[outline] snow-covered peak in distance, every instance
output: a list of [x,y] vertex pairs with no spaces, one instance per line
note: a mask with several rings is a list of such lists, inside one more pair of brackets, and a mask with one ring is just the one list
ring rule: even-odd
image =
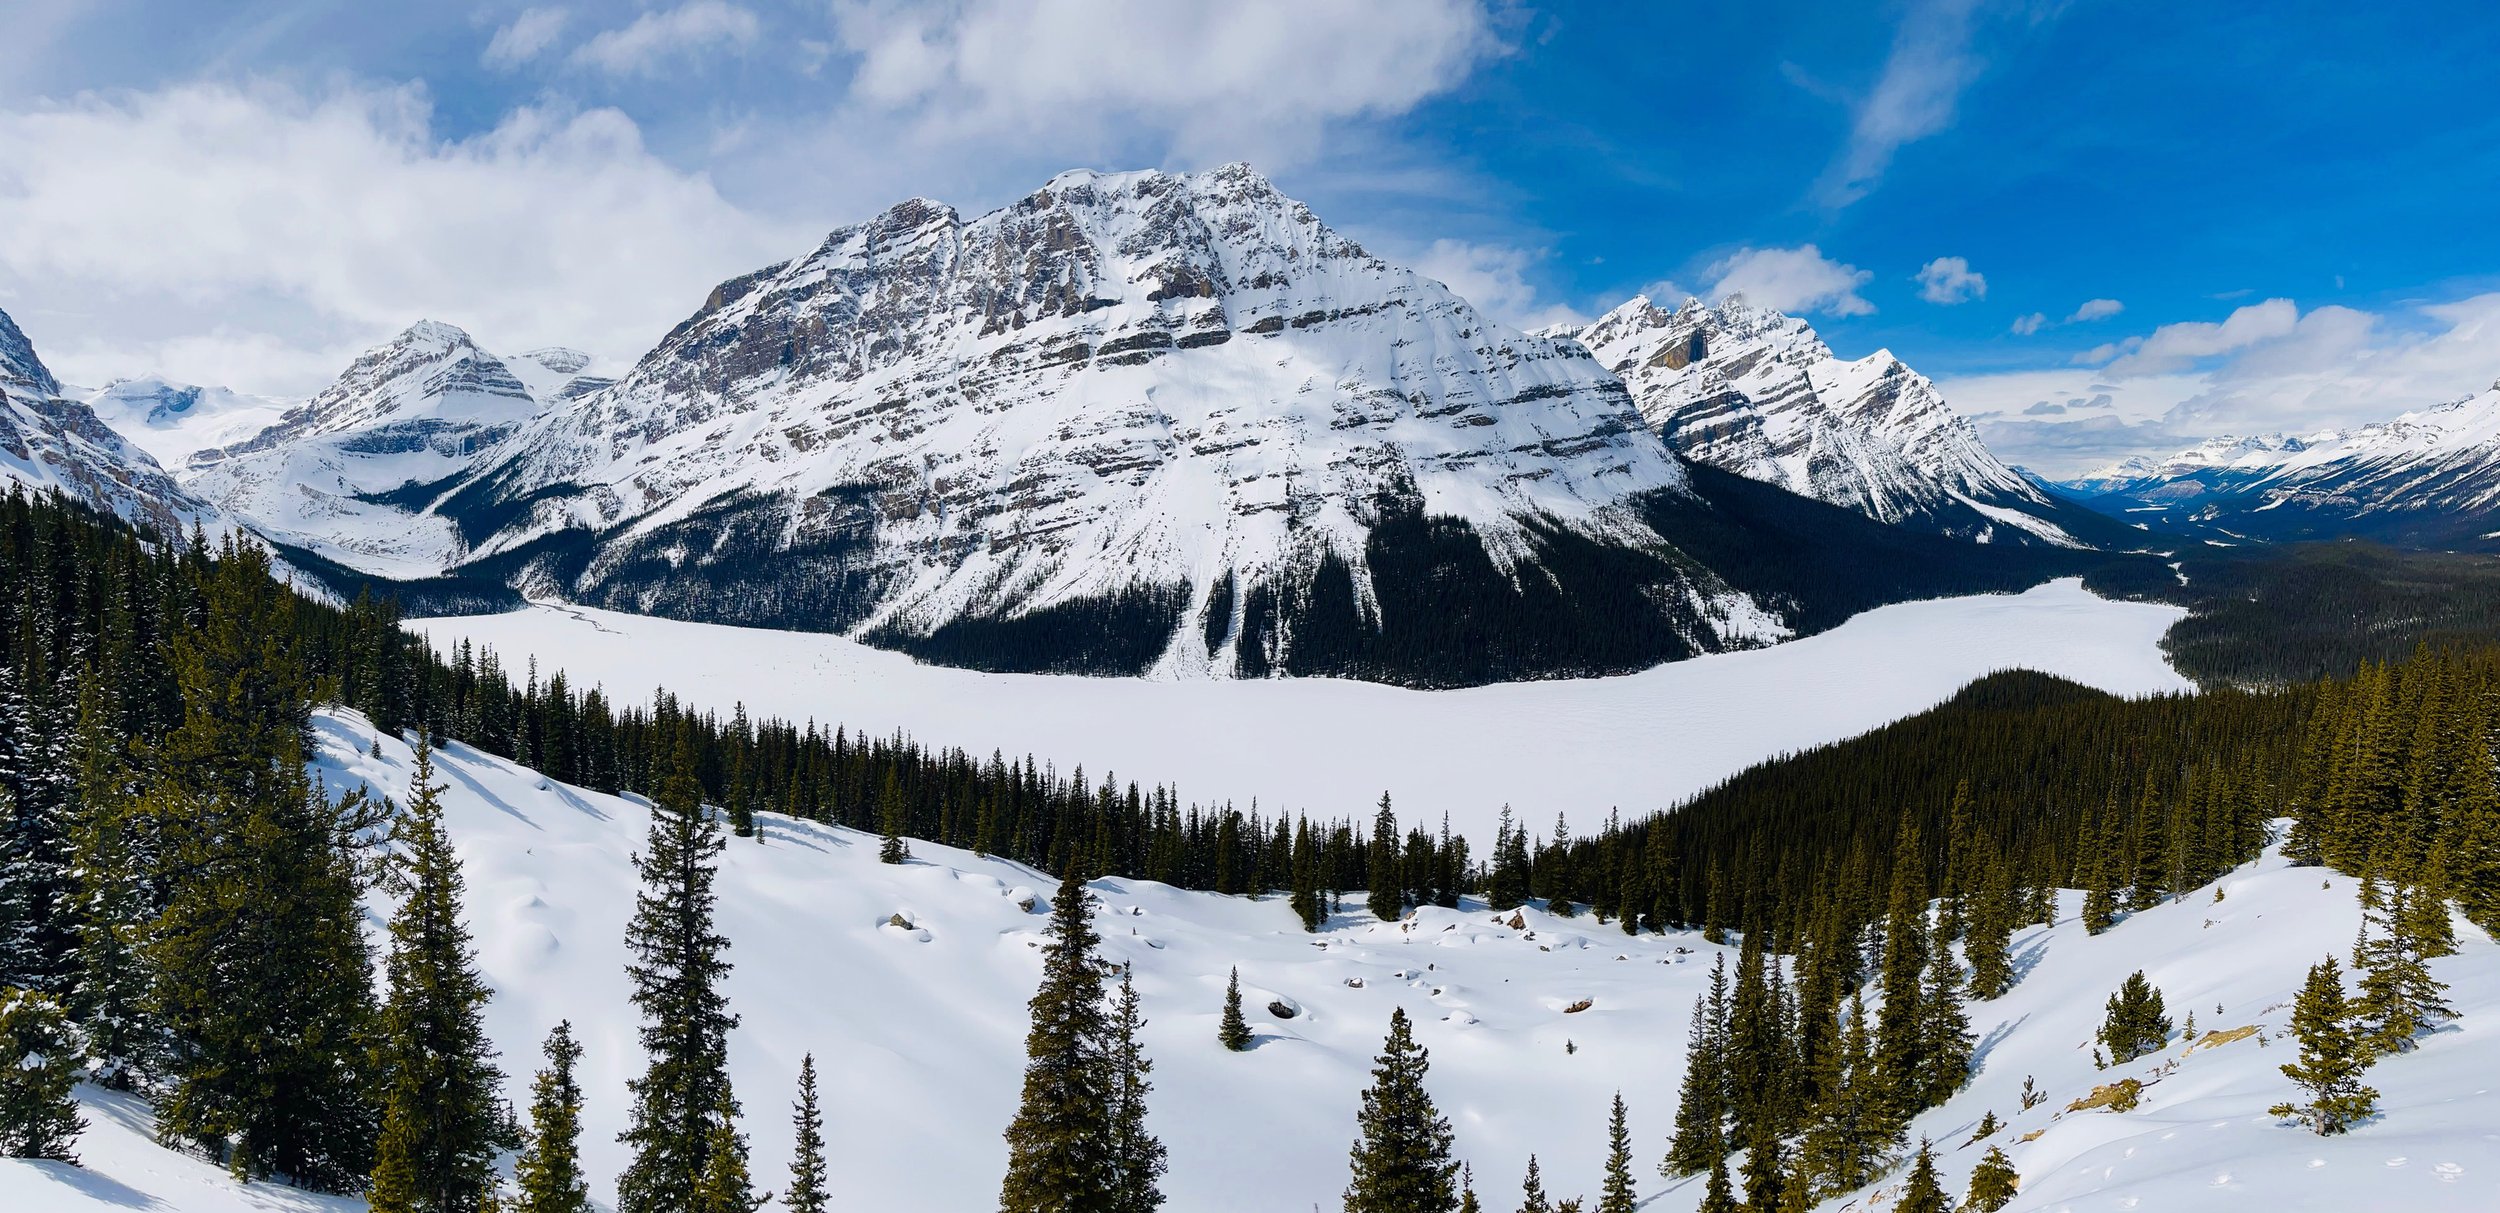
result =
[[1639,295],[1587,325],[1566,331],[1624,379],[1647,422],[1683,456],[1851,509],[1881,521],[1981,540],[2075,544],[2074,515],[1988,451],[1969,422],[1947,404],[1931,382],[1884,349],[1854,361],[1837,358],[1807,322],[1732,296],[1712,307],[1694,298],[1671,310]]
[[[2150,482],[2208,470],[2257,471],[2281,466],[2308,450],[2314,440],[2276,433],[2250,436],[2218,436],[2164,458],[2136,454],[2061,483],[2066,487],[2085,493],[2123,492]],[[2318,438],[2330,441],[2341,436],[2331,432]]]
[[0,481],[13,481],[37,490],[56,489],[95,508],[169,532],[214,519],[213,512],[183,491],[148,454],[103,423],[85,403],[62,397],[60,385],[40,359],[31,341],[5,312],[0,312]]
[[0,392],[37,399],[48,399],[60,395],[60,385],[38,356],[31,341],[4,311],[0,311]]
[[594,360],[588,353],[561,347],[546,347],[522,352],[504,360],[507,367],[542,407],[608,386],[614,380],[590,373]]
[[115,380],[103,388],[76,392],[105,424],[144,449],[163,466],[179,470],[199,450],[218,448],[241,441],[276,423],[298,400],[244,395],[226,388],[174,382],[157,373]]

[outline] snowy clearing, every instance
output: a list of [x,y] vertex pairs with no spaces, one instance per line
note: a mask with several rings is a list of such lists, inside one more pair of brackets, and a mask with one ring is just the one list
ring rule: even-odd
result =
[[743,629],[544,604],[508,614],[411,621],[440,647],[465,638],[496,649],[516,676],[527,655],[630,704],[663,686],[694,706],[726,712],[742,700],[751,712],[884,733],[900,727],[923,742],[1020,755],[1149,783],[1177,783],[1183,798],[1336,815],[1361,812],[1386,788],[1409,821],[1449,813],[1453,827],[1485,842],[1504,803],[1541,833],[1564,811],[1584,830],[1613,805],[1631,817],[1669,804],[1768,757],[1846,738],[1937,704],[1974,679],[2005,668],[2031,668],[2125,695],[2192,689],[2165,661],[2157,642],[2182,611],[2168,606],[2102,600],[2068,578],[2022,593],[1904,603],[1867,612],[1828,632],[1764,649],[1700,657],[1625,676],[1426,691],[1331,679],[1161,681],[983,673],[928,665],[832,635]]
[[[1699,1201],[1700,1183],[1659,1181],[1689,1007],[1717,950],[1691,935],[1628,939],[1614,927],[1527,910],[1514,930],[1477,905],[1385,925],[1349,912],[1317,938],[1302,933],[1281,897],[1251,900],[1111,879],[1095,883],[1108,958],[1135,965],[1155,1067],[1152,1125],[1171,1147],[1170,1208],[1197,1213],[1338,1208],[1357,1098],[1392,1004],[1406,1007],[1431,1055],[1430,1085],[1491,1208],[1507,1208],[1531,1150],[1557,1194],[1595,1193],[1603,1160],[1606,1099],[1619,1088],[1628,1102],[1645,1210],[1681,1213]],[[2134,916],[2099,938],[2082,934],[2070,893],[2061,926],[2016,933],[2021,983],[2003,999],[1970,1007],[1981,1046],[1971,1087],[1913,1127],[1936,1139],[1947,1188],[1958,1193],[1985,1146],[1961,1146],[1985,1110],[2008,1122],[1997,1137],[2025,1178],[2013,1213],[2224,1208],[2462,1213],[2500,1207],[2500,949],[2468,927],[2461,955],[2433,962],[2463,1020],[2369,1072],[2385,1114],[2346,1137],[2321,1139],[2264,1114],[2292,1090],[2274,1068],[2294,1055],[2282,1034],[2307,964],[2348,947],[2358,922],[2354,881],[2269,856],[2186,900]],[[1030,869],[923,844],[912,864],[878,865],[874,837],[764,814],[765,842],[733,840],[724,860],[720,923],[734,942],[732,1065],[761,1184],[781,1186],[791,1145],[787,1103],[800,1054],[814,1050],[824,1077],[832,1170],[841,1207],[910,1213],[992,1208],[1015,1094],[1045,904],[1018,904],[1053,884]],[[468,911],[496,997],[487,1014],[517,1099],[548,1027],[569,1016],[586,1047],[584,1153],[602,1201],[622,1162],[623,1082],[638,1068],[621,943],[649,813],[636,802],[554,784],[532,772],[455,745],[439,755],[448,823],[468,871]],[[141,1108],[87,1089],[86,1168],[0,1161],[0,1208],[29,1213],[147,1209],[313,1213],[362,1207],[267,1184],[238,1188],[213,1166],[151,1145]],[[2261,1035],[2188,1052],[2182,1043],[2110,1072],[2094,1071],[2088,1047],[2106,994],[2139,966],[2201,1031],[2258,1025]],[[331,788],[405,789],[412,754],[394,739],[369,758],[370,726],[350,713],[319,716],[320,769]],[[2132,1113],[2064,1111],[2096,1086],[2175,1062]],[[1258,1047],[1233,1055],[1215,1041],[1225,973],[1238,964]],[[2049,1097],[2027,1113],[2017,1098],[2027,1076]],[[1879,1207],[1862,1195],[1827,1209]]]

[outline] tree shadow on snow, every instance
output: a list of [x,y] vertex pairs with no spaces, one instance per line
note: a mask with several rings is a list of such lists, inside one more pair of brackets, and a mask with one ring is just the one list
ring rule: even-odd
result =
[[2010,1022],[2002,1023],[1988,1033],[1973,1049],[1969,1069],[1970,1075],[1975,1076],[1984,1070],[1987,1059],[1993,1051],[2030,1017],[2028,1013]]
[[2011,959],[2011,967],[2015,984],[2020,984],[2043,960],[2048,950],[2048,940],[2040,939],[2019,950]]
[[133,1209],[164,1209],[169,1207],[159,1200],[105,1175],[72,1164],[47,1160],[24,1160],[39,1173],[77,1192],[88,1200]]

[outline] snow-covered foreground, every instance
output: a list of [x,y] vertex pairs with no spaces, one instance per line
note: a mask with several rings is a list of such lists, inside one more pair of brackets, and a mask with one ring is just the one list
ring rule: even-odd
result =
[[2182,612],[2166,606],[2104,600],[2063,579],[2024,593],[1903,603],[1867,612],[1828,632],[1772,647],[1670,663],[1628,676],[1426,691],[1331,679],[1168,681],[992,674],[927,665],[835,636],[716,626],[546,604],[502,615],[425,619],[410,624],[442,647],[464,638],[495,648],[515,670],[526,656],[630,703],[663,686],[697,707],[723,711],[742,700],[752,712],[882,733],[900,727],[923,742],[1037,757],[1147,783],[1178,783],[1183,797],[1333,815],[1362,812],[1386,788],[1408,816],[1450,814],[1453,826],[1485,842],[1504,803],[1540,833],[1563,811],[1585,830],[1614,805],[1628,817],[1665,806],[1765,758],[1845,738],[1935,705],[1975,678],[2006,668],[2033,668],[2124,695],[2189,689],[2162,657],[2157,641]]
[[[1432,1056],[1431,1086],[1494,1208],[1505,1208],[1531,1150],[1556,1191],[1594,1193],[1603,1157],[1606,1098],[1620,1088],[1629,1103],[1645,1211],[1679,1213],[1698,1203],[1698,1183],[1663,1184],[1652,1171],[1669,1130],[1687,1012],[1717,950],[1693,936],[1627,938],[1610,926],[1527,911],[1514,930],[1477,905],[1386,926],[1349,912],[1318,938],[1303,934],[1280,897],[1251,901],[1111,879],[1096,883],[1109,958],[1134,965],[1156,1067],[1152,1125],[1171,1147],[1170,1209],[1200,1211],[1337,1209],[1358,1094],[1392,1005],[1406,1006]],[[2466,928],[2461,955],[2434,963],[2464,1018],[2419,1049],[2372,1069],[2386,1115],[2345,1138],[2319,1139],[2263,1113],[2292,1090],[2274,1068],[2294,1055],[2282,1033],[2307,964],[2348,948],[2358,921],[2352,881],[2267,858],[2184,903],[2151,910],[2094,939],[2072,921],[2016,937],[2024,978],[2007,998],[1970,1008],[1982,1048],[1970,1089],[1920,1120],[1957,1192],[1984,1147],[1960,1147],[1985,1110],[2009,1122],[1998,1136],[2025,1179],[2015,1211],[2242,1209],[2461,1213],[2500,1205],[2500,948]],[[813,1050],[825,1078],[835,1189],[843,1207],[904,1213],[992,1208],[1020,1072],[1024,1003],[1040,971],[1036,948],[1051,882],[1026,868],[924,845],[910,865],[879,866],[873,837],[765,815],[763,842],[734,840],[724,859],[721,923],[734,942],[732,1063],[761,1182],[778,1187],[789,1155],[788,1096],[800,1055]],[[639,803],[555,784],[457,745],[440,755],[449,825],[468,869],[470,916],[497,994],[488,1014],[518,1101],[546,1029],[569,1017],[587,1046],[585,1150],[603,1200],[623,1159],[624,1081],[637,1067],[621,942],[648,813]],[[15,1210],[320,1210],[351,1207],[267,1184],[239,1190],[209,1165],[151,1146],[137,1106],[91,1092],[85,1169],[0,1161],[0,1208]],[[2095,1072],[2089,1044],[2107,993],[2140,966],[2200,1031],[2259,1025],[2263,1035]],[[329,786],[404,790],[412,755],[394,739],[369,758],[370,728],[353,714],[320,716],[321,766]],[[2176,1061],[2130,1114],[2063,1111],[2095,1085]],[[1246,1054],[1224,1052],[1214,1037],[1226,971],[1238,965],[1259,1046]],[[2049,1098],[2025,1113],[2017,1096],[2027,1075]]]

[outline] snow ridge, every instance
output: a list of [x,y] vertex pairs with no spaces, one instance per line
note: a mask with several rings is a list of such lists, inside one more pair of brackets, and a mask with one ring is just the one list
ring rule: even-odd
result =
[[5,312],[0,312],[0,480],[15,481],[36,490],[57,490],[94,507],[168,533],[218,521],[213,510],[183,490],[150,455],[105,424],[87,404],[67,398],[25,334]]

